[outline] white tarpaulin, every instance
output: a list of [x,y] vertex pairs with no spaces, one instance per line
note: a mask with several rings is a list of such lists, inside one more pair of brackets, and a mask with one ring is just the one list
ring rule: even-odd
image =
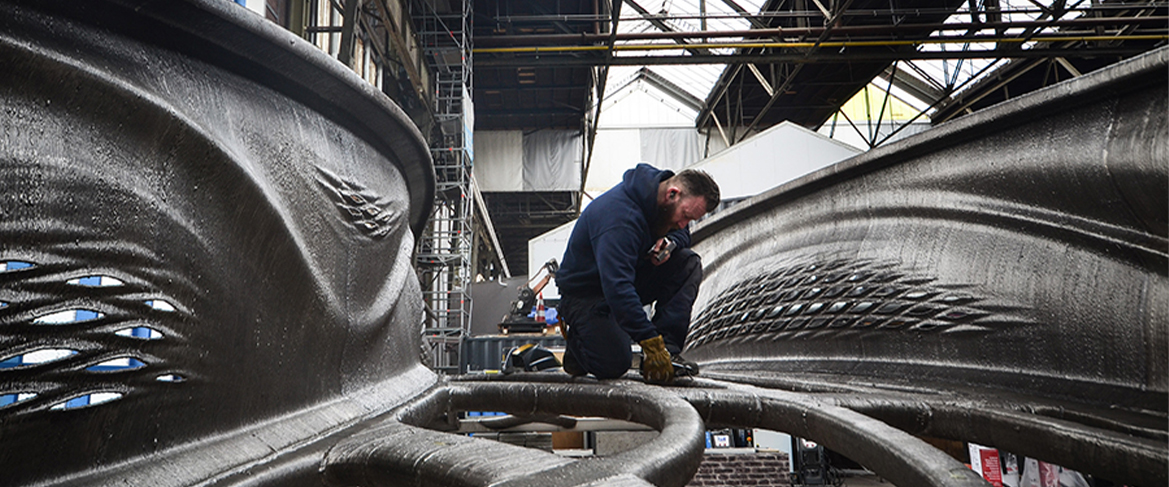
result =
[[580,190],[580,181],[579,176],[581,161],[581,135],[575,130],[540,130],[524,136],[522,141],[523,159],[523,191],[565,191]]
[[586,192],[595,197],[620,182],[623,172],[641,162],[639,147],[640,143],[639,129],[621,129],[619,130],[599,130],[596,136],[594,150],[589,170],[589,177],[586,182]]
[[648,128],[639,130],[641,160],[661,169],[668,169],[678,172],[687,165],[702,159],[703,142],[696,130],[688,129],[683,130],[666,128]]
[[626,128],[622,129],[602,129],[598,131],[586,186],[586,192],[595,197],[620,182],[624,172],[642,162],[646,162],[659,168],[677,171],[700,160],[706,144],[706,137],[692,128]]
[[479,131],[475,132],[476,156],[473,168],[473,174],[482,192],[510,192],[523,191],[523,158],[522,141],[523,135],[521,131]]
[[474,135],[476,156],[473,168],[473,173],[482,192],[561,191],[580,190],[581,135],[575,130],[541,130],[527,134],[517,130],[509,131],[476,131]]

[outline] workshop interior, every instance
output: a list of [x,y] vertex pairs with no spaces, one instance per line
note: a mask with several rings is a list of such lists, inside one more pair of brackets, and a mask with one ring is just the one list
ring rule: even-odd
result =
[[[0,0],[0,484],[16,486],[648,486],[1147,487],[1169,482],[1169,1],[1098,0]],[[701,170],[719,184],[720,203],[688,226],[689,248],[701,258],[702,277],[672,380],[660,384],[645,373],[654,350],[630,341],[630,371],[615,380],[572,371],[565,355],[572,329],[557,282],[578,217],[641,162],[667,171]]]

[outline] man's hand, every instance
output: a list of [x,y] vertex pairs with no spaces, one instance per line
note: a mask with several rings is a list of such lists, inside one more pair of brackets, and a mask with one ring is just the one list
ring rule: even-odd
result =
[[670,353],[665,349],[663,337],[659,335],[649,339],[643,340],[640,343],[643,353],[641,371],[647,382],[656,383],[672,383],[674,376],[674,370],[671,360]]
[[668,238],[662,236],[649,251],[651,263],[652,263],[656,266],[665,263],[670,257],[671,253],[676,247],[676,243]]

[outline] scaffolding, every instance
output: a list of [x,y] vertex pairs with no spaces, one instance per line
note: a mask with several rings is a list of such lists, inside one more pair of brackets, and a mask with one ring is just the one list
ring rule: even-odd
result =
[[420,240],[417,255],[417,267],[422,285],[426,313],[422,329],[424,362],[436,372],[458,373],[463,342],[469,333],[472,303],[469,292],[472,276],[472,234],[473,194],[471,189],[473,108],[471,101],[472,83],[471,0],[465,0],[450,9],[436,10],[436,2],[417,0],[411,5],[425,55],[434,76],[434,108],[436,132],[431,139],[431,151],[436,173],[436,200],[428,225]]

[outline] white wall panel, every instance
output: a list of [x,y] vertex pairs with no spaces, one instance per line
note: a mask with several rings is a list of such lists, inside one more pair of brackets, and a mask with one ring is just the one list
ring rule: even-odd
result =
[[718,183],[724,199],[738,198],[752,196],[809,173],[860,153],[860,151],[846,144],[833,140],[794,124],[784,122],[689,167],[707,171]]
[[[535,278],[544,264],[550,259],[556,259],[558,263],[562,261],[568,240],[577,220],[574,220],[529,240],[528,245],[528,258],[529,280]],[[543,290],[544,299],[555,299],[560,297],[554,278]]]
[[640,154],[640,134],[638,129],[602,129],[597,132],[593,154],[589,170],[589,175],[586,185],[586,191],[590,196],[595,197],[620,182],[624,171],[633,167],[641,161]]
[[639,82],[639,86],[630,87],[608,99],[602,107],[600,125],[602,129],[611,128],[681,127],[693,129],[696,112],[685,107],[680,103],[659,91],[641,86],[644,82]]

